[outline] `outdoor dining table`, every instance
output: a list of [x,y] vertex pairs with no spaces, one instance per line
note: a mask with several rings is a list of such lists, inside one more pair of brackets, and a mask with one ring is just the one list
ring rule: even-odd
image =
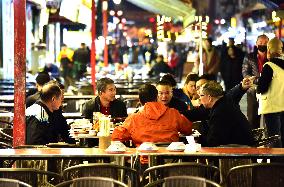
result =
[[57,159],[74,159],[84,161],[92,160],[95,158],[113,158],[120,161],[117,162],[124,162],[125,158],[130,158],[131,168],[134,161],[136,154],[136,148],[129,148],[124,152],[108,152],[104,149],[96,148],[47,148],[38,147],[40,148],[32,148],[10,149],[1,149],[0,154],[0,166],[2,166],[4,160],[42,160],[53,161]]
[[[62,113],[63,116],[67,119],[78,119],[83,118],[82,113],[78,112],[74,112],[76,113]],[[12,112],[0,112],[0,118],[3,117],[8,117],[12,118],[14,115],[14,113]],[[1,104],[0,102],[0,106],[2,106]]]
[[276,158],[284,158],[284,148],[262,148],[240,147],[229,148],[213,147],[212,148],[206,147],[201,148],[201,150],[197,152],[175,152],[169,151],[165,148],[160,147],[157,152],[143,152],[139,151],[135,148],[127,148],[127,152],[110,153],[105,151],[105,149],[95,148],[33,148],[11,149],[1,149],[0,154],[0,161],[3,162],[3,160],[11,159],[22,160],[32,159],[37,160],[46,160],[58,158],[82,159],[82,160],[90,158],[99,157],[131,157],[131,163],[133,163],[135,157],[139,155],[148,156],[149,166],[154,166],[152,162],[155,157],[159,157],[170,156],[176,158],[182,157],[195,158],[215,158],[219,159],[230,158],[240,159],[247,158],[261,159]]
[[253,159],[251,158],[258,159],[263,159],[280,158],[284,158],[284,148],[265,148],[245,147],[203,147],[200,151],[196,152],[176,152],[170,151],[165,148],[159,148],[159,150],[155,152],[139,152],[139,155],[148,155],[149,167],[153,166],[157,163],[155,163],[156,158],[161,157],[166,157],[179,158],[183,157],[196,159],[199,158],[203,158],[210,159],[208,158],[223,159],[248,159],[246,158]]

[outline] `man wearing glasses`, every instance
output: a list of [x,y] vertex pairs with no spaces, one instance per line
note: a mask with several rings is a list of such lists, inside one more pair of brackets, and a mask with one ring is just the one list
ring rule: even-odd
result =
[[[241,111],[239,106],[239,102],[243,95],[246,91],[251,85],[250,79],[245,78],[242,83],[235,87],[225,94],[220,84],[215,81],[210,81],[202,86],[199,92],[200,102],[205,108],[210,110],[209,115],[204,112],[204,116],[208,115],[207,116],[209,127],[206,138],[206,146],[216,146],[232,144],[247,145],[253,145],[253,138],[251,128],[247,119],[245,115]],[[190,113],[197,112],[193,110],[191,111],[187,111],[186,115],[190,121]]]

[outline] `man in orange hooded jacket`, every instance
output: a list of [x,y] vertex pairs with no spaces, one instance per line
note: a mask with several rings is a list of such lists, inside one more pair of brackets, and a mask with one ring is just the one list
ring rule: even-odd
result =
[[175,142],[179,141],[179,136],[178,132],[183,134],[188,135],[192,133],[192,123],[175,109],[167,107],[163,103],[157,102],[157,96],[158,92],[154,85],[147,84],[142,86],[139,90],[139,100],[143,106],[141,110],[137,113],[131,115],[127,117],[123,125],[115,128],[112,136],[112,140],[125,141],[132,140],[135,145],[138,146],[144,142]]

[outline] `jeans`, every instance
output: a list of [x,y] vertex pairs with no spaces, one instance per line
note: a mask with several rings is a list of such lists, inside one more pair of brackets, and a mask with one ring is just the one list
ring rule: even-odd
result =
[[280,112],[276,113],[264,114],[264,117],[266,125],[268,136],[279,135],[280,135],[281,139],[273,144],[273,147],[278,147],[278,148],[283,146],[284,144],[284,112]]

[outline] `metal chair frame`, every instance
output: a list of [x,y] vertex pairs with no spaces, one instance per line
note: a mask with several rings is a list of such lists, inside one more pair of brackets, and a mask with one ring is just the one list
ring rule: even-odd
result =
[[199,163],[191,162],[182,162],[180,163],[176,163],[160,165],[151,167],[145,170],[143,174],[143,184],[147,184],[146,177],[150,175],[150,182],[168,177],[175,176],[194,176],[203,177],[216,182],[219,183],[220,179],[220,170],[216,167],[211,165],[207,165]]
[[[226,178],[226,185],[230,187],[239,186],[237,187],[255,186],[262,187],[267,186],[280,187],[284,186],[284,164],[280,163],[256,163],[252,164],[244,165],[234,167],[230,169]],[[234,175],[236,175],[241,178],[238,178]]]
[[0,186],[10,186],[14,187],[12,186],[23,187],[32,187],[32,186],[24,182],[18,180],[6,178],[0,178]]
[[[113,186],[122,187],[127,187],[129,186],[121,182],[111,178],[99,177],[80,177],[82,178],[78,178],[71,180],[63,182],[55,186],[56,187],[79,187],[96,186],[113,187]],[[107,183],[111,184],[109,185],[105,184]],[[92,183],[93,182],[95,183]]]
[[13,123],[8,121],[2,120],[0,120],[0,127],[3,128],[3,127],[6,128],[13,128]]
[[[62,172],[62,177],[63,175],[64,180],[68,180],[81,177],[88,177],[93,176],[93,177],[97,176],[102,177],[107,177],[124,182],[124,183],[128,183],[129,186],[135,186],[133,187],[139,186],[139,178],[138,174],[136,170],[125,166],[115,165],[116,164],[100,163],[93,163],[89,164],[85,164],[73,166],[66,169]],[[127,181],[125,178],[126,174],[128,174],[127,177]]]
[[[62,178],[61,175],[53,172],[46,171],[29,168],[0,168],[0,178],[5,178],[16,179],[27,183],[33,186],[34,187],[40,186],[39,182],[47,182],[47,183],[51,182],[55,180],[61,181]],[[47,181],[47,176],[48,177],[51,177],[51,179]],[[45,180],[46,178],[46,181],[43,180]]]
[[212,181],[204,178],[193,176],[174,176],[170,177],[166,177],[166,178],[155,181],[144,186],[147,187],[158,187],[162,186],[171,187],[182,187],[186,186],[197,187],[205,187],[203,186],[210,187],[222,187],[217,183]]

